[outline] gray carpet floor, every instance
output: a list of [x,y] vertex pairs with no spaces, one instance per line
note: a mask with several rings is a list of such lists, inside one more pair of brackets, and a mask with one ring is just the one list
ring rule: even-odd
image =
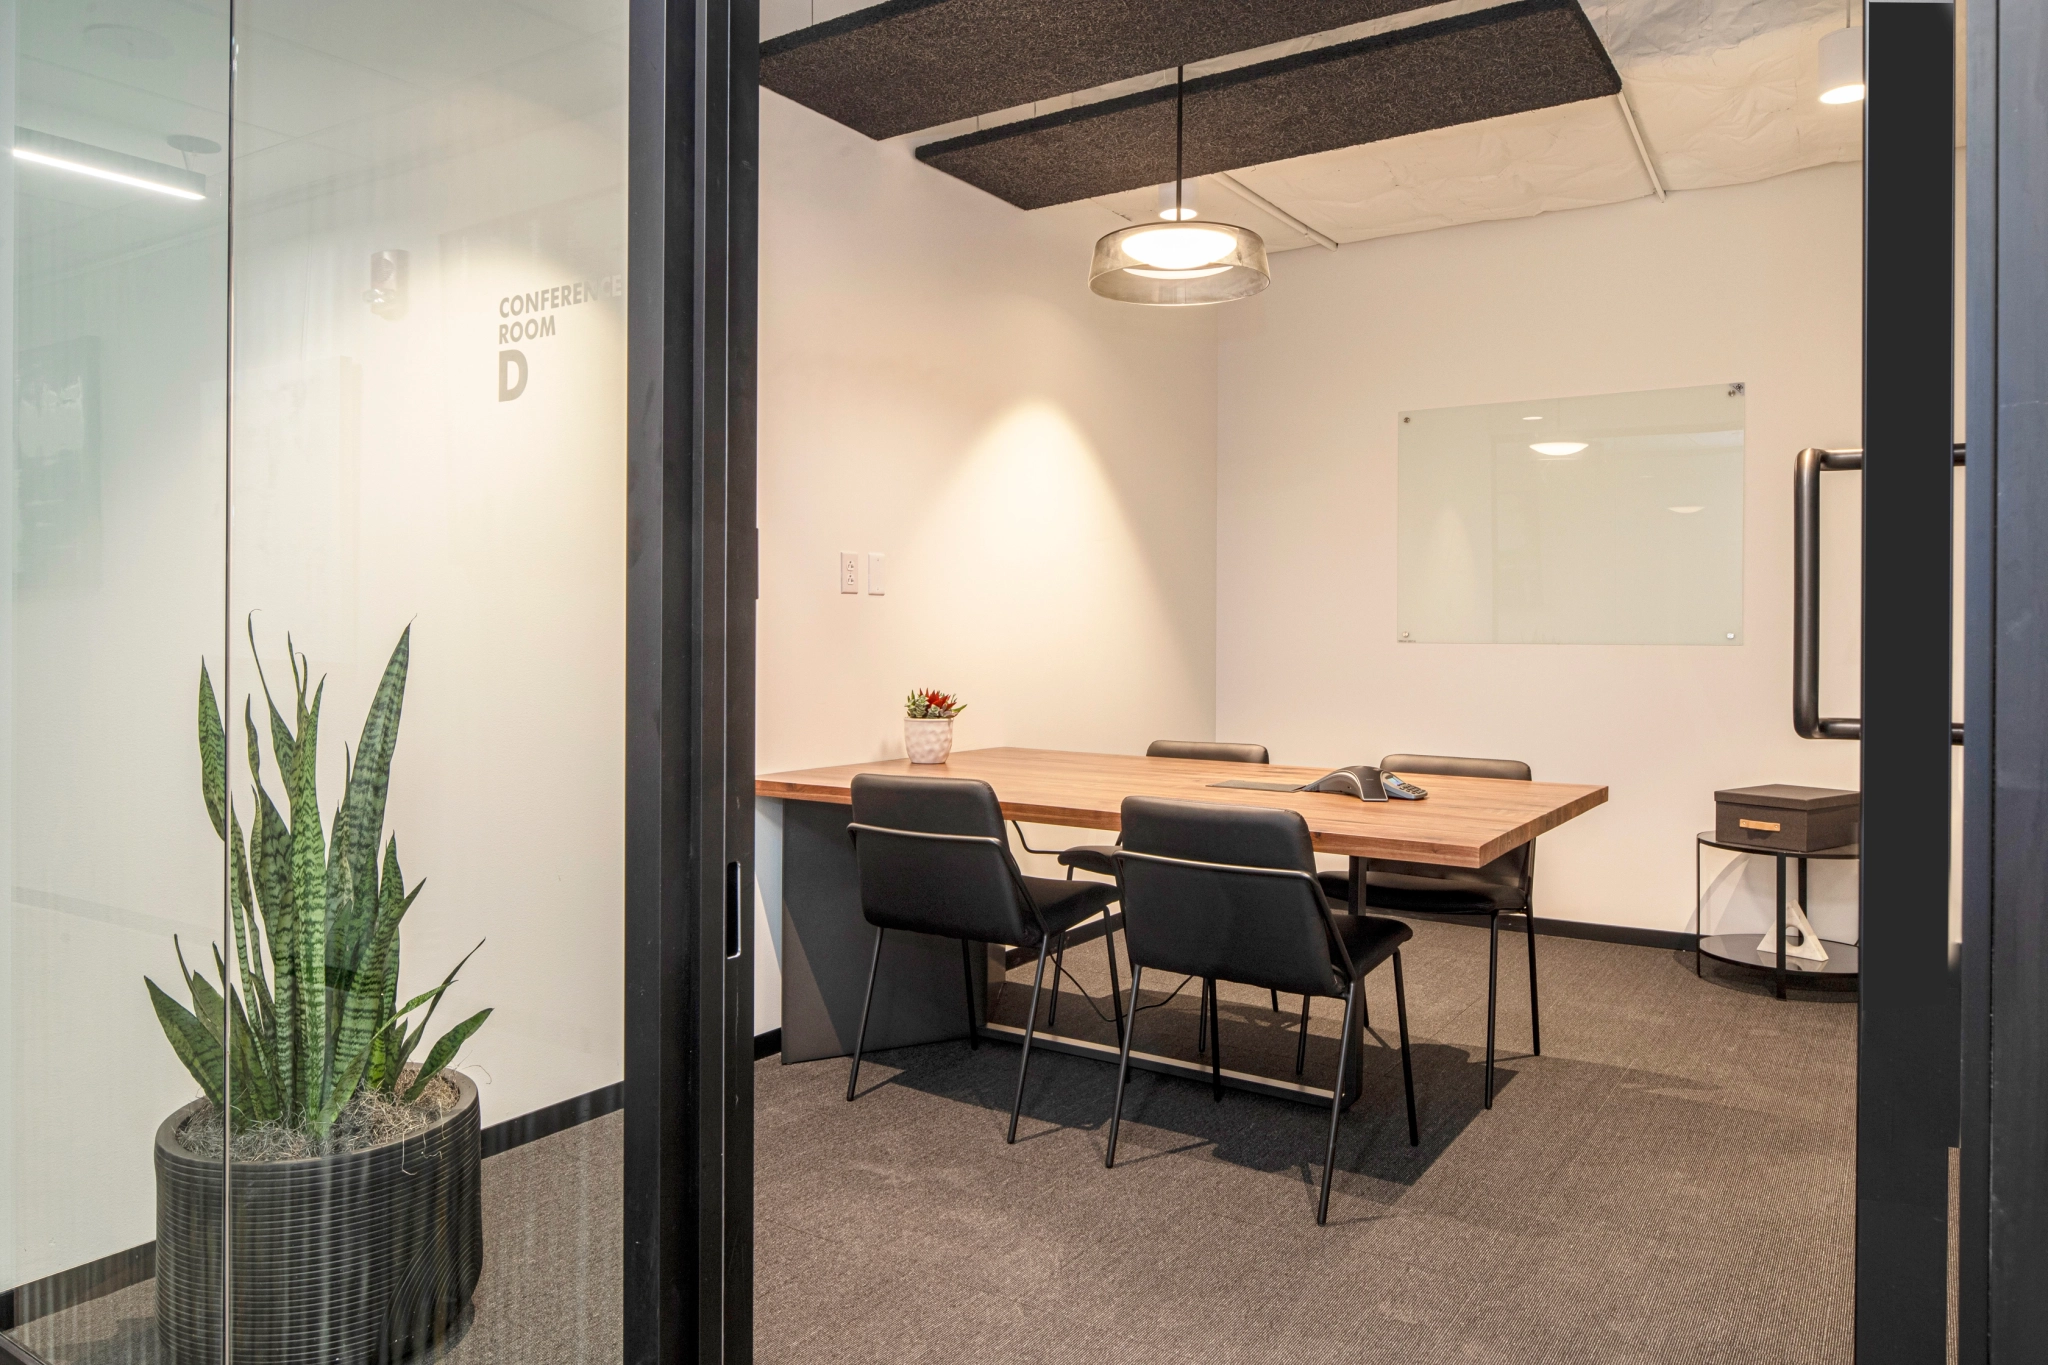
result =
[[[1003,1145],[1017,1049],[949,1043],[879,1054],[863,1070],[859,1102],[845,1104],[843,1063],[767,1067],[758,1073],[757,1359],[765,1362],[1062,1361],[1657,1362],[1831,1362],[1851,1359],[1854,1009],[1850,995],[1802,991],[1781,1004],[1745,975],[1696,979],[1689,954],[1541,937],[1545,1055],[1529,1058],[1524,939],[1503,933],[1500,1089],[1492,1111],[1480,1108],[1487,938],[1471,926],[1421,923],[1404,954],[1423,1143],[1407,1145],[1389,971],[1370,980],[1371,1017],[1388,1046],[1368,1042],[1364,1094],[1345,1118],[1328,1226],[1313,1222],[1328,1112],[1234,1091],[1216,1104],[1204,1084],[1140,1073],[1132,1080],[1116,1170],[1101,1165],[1114,1070],[1090,1059],[1036,1054],[1017,1145]],[[1224,987],[1222,1030],[1226,1066],[1291,1074],[1297,997],[1275,1016],[1265,993]],[[1194,987],[1140,1021],[1139,1047],[1194,1058]],[[1307,1079],[1326,1084],[1335,1064],[1339,1002],[1317,1002]],[[1075,948],[1067,964],[1104,1011],[1108,982],[1100,943]],[[1060,1030],[1108,1039],[1113,1029],[1067,988]],[[1030,969],[1013,971],[994,1014],[1020,1021]]]
[[[1781,1004],[1743,973],[1696,980],[1689,955],[1550,937],[1540,939],[1545,1055],[1529,1057],[1524,940],[1503,934],[1500,1091],[1492,1111],[1480,1108],[1486,950],[1484,930],[1423,922],[1404,953],[1423,1143],[1406,1142],[1390,973],[1374,974],[1364,1094],[1345,1118],[1328,1226],[1313,1222],[1327,1111],[1155,1075],[1133,1076],[1116,1170],[1101,1165],[1114,1070],[1089,1059],[1037,1053],[1017,1145],[1002,1143],[1018,1052],[1012,1045],[946,1043],[873,1055],[856,1104],[844,1103],[844,1063],[757,1064],[756,1352],[758,1362],[1083,1361],[1631,1362],[1847,1362],[1851,1357],[1854,998],[1812,990]],[[496,1156],[485,1164],[487,1262],[472,1321],[441,1357],[452,1365],[619,1360],[620,1115]],[[54,1365],[156,1365],[149,1283],[25,1325],[16,1335]],[[1299,998],[1275,1016],[1264,993],[1225,987],[1221,1022],[1226,1066],[1291,1075]],[[1059,1030],[1107,1040],[1108,978],[1099,941],[1070,954]],[[1141,1016],[1139,1047],[1195,1059],[1193,988]],[[1317,1002],[1306,1079],[1326,1084],[1335,1065],[1339,1004]],[[997,990],[995,1017],[1021,1020],[1029,967]]]

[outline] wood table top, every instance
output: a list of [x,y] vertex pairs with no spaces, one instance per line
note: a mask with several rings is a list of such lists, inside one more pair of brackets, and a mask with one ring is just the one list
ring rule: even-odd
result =
[[1306,818],[1318,852],[1477,868],[1607,801],[1606,787],[1420,774],[1415,781],[1431,794],[1426,800],[1365,803],[1345,795],[1216,788],[1213,783],[1232,779],[1308,783],[1331,769],[1015,748],[957,751],[942,765],[914,765],[899,759],[758,776],[756,796],[850,805],[852,777],[865,773],[981,779],[992,785],[1006,817],[1026,822],[1104,830],[1118,830],[1123,797],[1141,795],[1296,810]]

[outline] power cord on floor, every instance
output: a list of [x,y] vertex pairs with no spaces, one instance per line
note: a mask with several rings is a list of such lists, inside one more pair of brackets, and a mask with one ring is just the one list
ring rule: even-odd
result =
[[[1060,964],[1056,969],[1058,975],[1070,983],[1101,1021],[1114,1025],[1116,1021],[1112,1015],[1104,1013],[1077,979]],[[1171,1002],[1185,986],[1197,978],[1188,975],[1162,1000],[1137,1007],[1138,1012],[1160,1008]]]

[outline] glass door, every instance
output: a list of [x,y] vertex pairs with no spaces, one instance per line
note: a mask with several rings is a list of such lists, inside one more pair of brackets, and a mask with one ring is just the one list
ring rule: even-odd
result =
[[626,0],[446,0],[432,5],[41,0],[5,12],[16,153],[8,173],[13,344],[6,726],[13,781],[0,808],[13,891],[0,958],[0,1275],[10,1347],[49,1361],[617,1360],[622,1354],[626,564]]
[[0,678],[7,784],[0,798],[0,883],[9,889],[0,939],[0,1324],[9,1340],[52,1362],[155,1358],[156,1152],[163,1124],[199,1092],[165,1038],[148,984],[189,1000],[180,965],[212,973],[209,944],[221,937],[222,846],[207,826],[193,716],[200,661],[220,659],[226,564],[226,290],[228,33],[226,6],[134,0],[116,6],[27,0],[0,6],[0,125],[11,130],[12,154],[0,172],[0,224],[6,224],[4,386],[13,398],[0,529],[10,579],[0,609],[8,665]]

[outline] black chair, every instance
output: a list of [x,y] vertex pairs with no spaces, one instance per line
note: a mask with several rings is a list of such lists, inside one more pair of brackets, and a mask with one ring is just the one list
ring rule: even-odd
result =
[[[1342,997],[1346,1002],[1317,1222],[1326,1221],[1336,1141],[1353,1047],[1367,973],[1392,958],[1411,1146],[1419,1143],[1399,948],[1413,931],[1397,919],[1334,913],[1319,884],[1307,822],[1291,811],[1130,796],[1122,804],[1123,846],[1116,852],[1133,984],[1104,1163],[1113,1168],[1143,970],[1148,968],[1308,995]],[[1222,1100],[1220,1040],[1210,1009],[1211,1084],[1215,1099]]]
[[[1145,756],[1265,765],[1271,763],[1266,746],[1248,743],[1216,741],[1154,740],[1148,747]],[[1114,860],[1120,844],[1109,846],[1081,845],[1056,852],[1070,880],[1076,867],[1105,877],[1115,877]],[[1213,981],[1205,984],[1197,1032],[1197,1051],[1204,1050],[1209,1003],[1214,989]],[[1063,961],[1063,945],[1055,948],[1055,995],[1048,1017],[1048,1027],[1052,1027],[1057,1014],[1059,969]],[[1021,824],[1015,825],[1019,842],[1030,853],[1045,855],[1055,851],[1034,849],[1025,840]],[[1273,993],[1272,1008],[1279,1012],[1278,992]],[[1116,989],[1114,966],[1112,962],[1112,990]]]
[[[1533,840],[1482,867],[1470,869],[1388,860],[1372,860],[1366,870],[1365,909],[1487,916],[1489,920],[1489,971],[1484,1106],[1490,1109],[1493,1096],[1498,968],[1498,922],[1501,915],[1523,914],[1527,935],[1533,1054],[1541,1056],[1533,898]],[[1520,761],[1399,754],[1383,757],[1380,769],[1403,775],[1450,775],[1528,781],[1533,777],[1529,765]],[[1320,873],[1326,894],[1337,900],[1349,900],[1349,878],[1344,872]]]
[[[999,804],[989,784],[973,780],[863,774],[852,781],[853,833],[863,914],[878,929],[847,1088],[848,1102],[855,1097],[867,1021],[885,933],[895,929],[960,939],[970,1047],[979,1047],[972,980],[972,942],[1038,948],[1038,961],[1006,1142],[1014,1143],[1049,945],[1067,929],[1102,912],[1119,897],[1116,886],[1090,881],[1068,881],[1023,876],[1009,850]],[[1105,933],[1114,971],[1114,943]],[[1119,1005],[1118,1032],[1125,1032]]]

